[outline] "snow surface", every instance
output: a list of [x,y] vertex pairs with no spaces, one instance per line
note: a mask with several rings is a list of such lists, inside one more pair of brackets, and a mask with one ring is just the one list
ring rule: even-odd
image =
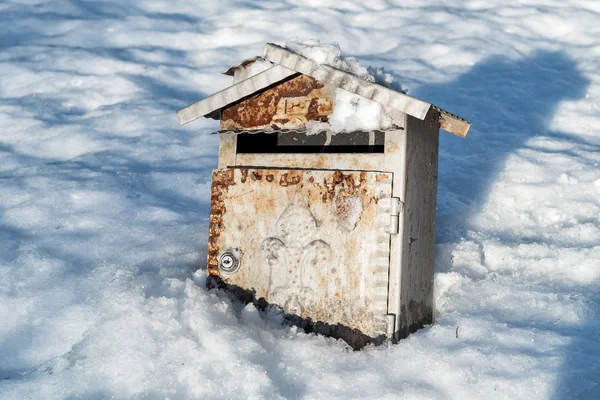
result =
[[[0,399],[361,398],[600,399],[600,30],[600,3],[595,1],[499,0],[456,2],[445,0],[418,1],[204,1],[54,2],[40,0],[0,3],[0,125]],[[365,65],[386,67],[411,93],[470,120],[474,124],[466,141],[446,133],[441,136],[436,274],[436,323],[391,347],[352,352],[341,342],[282,326],[276,314],[261,315],[251,306],[244,308],[202,288],[205,273],[193,271],[205,262],[210,170],[216,166],[217,138],[208,134],[217,125],[210,119],[179,128],[175,111],[229,85],[232,78],[218,74],[223,68],[260,53],[266,41],[281,43],[296,35],[334,41]]]

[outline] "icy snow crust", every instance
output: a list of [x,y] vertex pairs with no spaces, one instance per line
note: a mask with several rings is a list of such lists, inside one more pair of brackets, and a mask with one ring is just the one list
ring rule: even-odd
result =
[[[595,2],[489,1],[373,2],[288,2],[178,1],[147,2],[13,2],[1,4],[0,101],[0,399],[143,399],[322,398],[600,399],[600,167],[600,105],[600,6]],[[193,269],[205,262],[211,168],[216,167],[217,137],[208,134],[216,128],[213,120],[200,120],[183,129],[176,124],[175,111],[229,85],[231,78],[219,75],[223,67],[261,53],[265,41],[281,43],[294,36],[327,38],[366,65],[380,66],[401,79],[412,94],[469,119],[474,124],[467,140],[441,134],[435,300],[436,323],[394,346],[352,352],[341,342],[282,326],[276,313],[264,315],[202,288],[205,273]]]

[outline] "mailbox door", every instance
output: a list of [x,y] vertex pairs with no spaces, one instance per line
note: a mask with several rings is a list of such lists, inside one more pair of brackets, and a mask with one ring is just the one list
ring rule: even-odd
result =
[[387,172],[280,169],[228,168],[213,171],[208,262],[209,274],[219,276],[225,283],[252,292],[257,299],[263,298],[270,304],[276,304],[286,312],[314,322],[320,321],[329,324],[340,324],[374,338],[386,333],[390,236],[386,231],[390,218],[390,198],[392,191],[392,174]]

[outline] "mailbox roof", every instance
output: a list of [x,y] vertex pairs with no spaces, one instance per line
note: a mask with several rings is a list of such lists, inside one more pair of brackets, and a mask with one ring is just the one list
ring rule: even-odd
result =
[[[431,107],[440,112],[440,125],[442,129],[447,130],[461,137],[465,137],[470,126],[467,121],[436,107],[429,103],[378,84],[364,80],[351,73],[323,64],[319,64],[290,50],[268,42],[265,47],[264,58],[274,64],[271,68],[243,80],[202,100],[182,109],[176,113],[181,126],[204,116],[218,119],[216,112],[236,102],[268,87],[300,73],[379,103],[389,111],[401,112],[423,120]],[[247,65],[257,59],[244,60],[239,66],[229,68],[225,73],[231,76],[236,68]]]
[[257,56],[255,57],[246,59],[237,65],[229,67],[229,68],[222,73],[225,74],[223,75],[234,76],[235,70],[241,67],[245,67],[245,66],[254,62],[261,57]]

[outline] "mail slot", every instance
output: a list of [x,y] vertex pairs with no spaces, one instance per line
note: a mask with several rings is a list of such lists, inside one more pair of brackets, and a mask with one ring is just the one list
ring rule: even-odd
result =
[[[178,112],[179,121],[183,124],[202,116],[221,120],[218,168],[212,175],[207,269],[209,286],[225,290],[245,302],[253,302],[262,308],[277,307],[285,314],[286,320],[309,331],[343,339],[357,350],[366,345],[398,340],[433,321],[433,283],[439,130],[443,128],[464,137],[469,126],[467,122],[432,105],[336,69],[318,64],[284,48],[268,44],[263,58],[272,64],[271,68],[254,75],[249,72],[256,58],[225,71],[234,77],[234,85]],[[355,130],[335,132],[326,125],[339,105],[336,94],[341,89],[376,102],[387,113],[392,123],[384,129]]]

